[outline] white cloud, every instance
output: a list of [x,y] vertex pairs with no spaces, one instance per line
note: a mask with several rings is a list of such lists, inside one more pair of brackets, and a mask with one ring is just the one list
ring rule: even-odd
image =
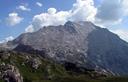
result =
[[122,22],[123,18],[127,15],[128,15],[128,1],[126,0],[110,0],[112,1],[107,0],[103,0],[103,1],[99,7],[98,6],[98,11],[96,17],[96,22],[99,23],[103,24],[106,25],[104,24],[108,25],[111,24],[109,25],[113,24],[117,24],[121,22]]
[[10,36],[4,39],[5,40],[0,41],[0,43],[3,43],[14,40],[14,37],[12,36]]
[[9,41],[11,41],[15,38],[12,36],[8,36],[10,37],[5,38],[6,42]]
[[48,14],[55,14],[56,13],[56,9],[54,8],[49,8],[48,10]]
[[[55,26],[64,24],[66,22],[69,15],[69,13],[65,11],[61,11],[56,13],[55,9],[54,9],[52,8],[50,11],[48,8],[48,13],[43,13],[39,15],[34,16],[32,24],[34,28],[34,30],[38,30],[38,29],[43,27],[44,26],[54,25]],[[53,11],[51,10],[53,9],[53,10]]]
[[33,17],[32,26],[34,29],[35,30],[36,30],[43,27],[44,26],[54,25],[52,26],[62,25],[66,22],[70,20],[71,21],[83,21],[87,20],[90,21],[94,21],[96,12],[97,12],[97,10],[94,6],[94,4],[93,0],[77,0],[76,3],[74,3],[72,8],[70,10],[66,11],[58,11],[54,8],[49,8],[47,11],[47,13],[42,13],[38,15],[36,15]]
[[37,6],[42,7],[42,3],[38,2],[36,2],[36,4]]
[[97,10],[94,6],[94,1],[92,0],[77,0],[77,2],[73,4],[73,8],[69,11],[71,11],[71,16],[72,14],[71,19],[71,20],[76,21],[94,21],[96,13],[97,13]]
[[25,30],[25,32],[33,32],[34,30],[32,25],[29,25]]
[[6,21],[7,25],[11,26],[15,26],[15,25],[20,23],[23,19],[22,17],[18,16],[18,13],[12,12],[14,13],[9,13],[8,18],[7,16]]
[[105,23],[104,22],[110,23],[108,22],[112,23],[110,22],[115,22],[119,21],[123,14],[122,13],[121,1],[119,0],[114,0],[108,1],[110,0],[104,0],[98,9],[98,12],[96,16],[98,18],[97,21],[99,18],[99,22]]
[[31,9],[26,7],[28,6],[26,5],[21,5],[16,8],[23,11],[31,11]]
[[122,4],[123,6],[124,11],[124,15],[128,16],[128,1],[127,0],[123,0]]
[[128,30],[118,29],[116,30],[112,30],[112,32],[118,35],[119,37],[120,35],[120,38],[128,42]]

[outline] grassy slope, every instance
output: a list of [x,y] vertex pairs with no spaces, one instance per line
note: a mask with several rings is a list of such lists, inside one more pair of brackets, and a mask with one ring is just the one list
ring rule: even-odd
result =
[[[11,54],[10,58],[5,60],[2,60],[1,58],[0,63],[4,62],[6,63],[10,63],[14,65],[19,68],[20,72],[24,79],[24,82],[128,82],[128,78],[123,77],[125,78],[118,77],[120,78],[114,77],[116,78],[112,77],[114,78],[108,78],[102,79],[104,78],[97,79],[93,79],[87,74],[71,75],[65,70],[63,66],[53,63],[45,59],[43,59],[41,58],[42,63],[38,70],[35,70],[33,69],[27,64],[22,65],[23,61],[24,63],[25,61],[24,55],[28,55],[27,54],[10,52]],[[1,79],[0,82],[3,82]],[[49,66],[49,70],[48,72],[48,68]],[[50,76],[50,80],[49,78]]]

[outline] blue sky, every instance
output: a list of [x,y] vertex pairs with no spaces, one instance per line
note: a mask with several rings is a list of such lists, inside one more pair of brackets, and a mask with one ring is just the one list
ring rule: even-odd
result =
[[[128,11],[127,9],[128,5],[127,0],[123,0],[126,1],[127,2],[124,2],[121,0],[123,2],[119,2],[120,0],[111,0],[111,2],[107,2],[110,0],[1,0],[0,3],[0,42],[5,42],[3,41],[9,40],[15,38],[21,34],[22,33],[24,33],[26,28],[29,28],[29,31],[33,31],[33,29],[47,25],[53,25],[57,23],[54,21],[60,22],[57,24],[62,24],[69,20],[76,21],[78,18],[78,21],[85,21],[87,20],[92,22],[98,25],[100,25],[104,27],[106,27],[113,32],[118,34],[123,39],[128,41],[127,33],[128,31],[128,26],[127,28],[128,22]],[[45,14],[47,14],[46,16],[50,19],[51,18],[58,18],[55,20],[50,20],[50,21],[45,18],[42,18],[46,15]],[[39,24],[40,25],[35,24],[38,20]],[[113,13],[111,13],[107,12],[109,11]],[[75,4],[75,6],[72,5]],[[94,4],[91,3],[93,2]],[[62,11],[64,12],[59,12]],[[79,16],[80,14],[80,18]]]
[[[11,36],[16,37],[23,32],[24,32],[24,30],[31,21],[34,15],[44,12],[46,12],[48,8],[53,7],[54,7],[58,10],[69,10],[67,9],[71,8],[72,4],[76,1],[75,0],[71,0],[67,2],[64,0],[1,0],[0,3],[0,12],[1,10],[0,17],[0,21],[1,19],[0,26],[0,40],[2,40],[6,38],[7,37]],[[19,16],[25,17],[24,18],[24,19],[21,23],[14,26],[8,26],[4,23],[6,23],[5,20],[9,13],[13,13],[11,12],[15,12],[19,14]],[[16,9],[16,6],[17,8],[20,4],[21,5],[24,4],[28,4],[28,8],[31,8],[31,11],[29,12],[26,11],[26,12]],[[42,7],[38,7],[36,4],[36,2],[39,2],[43,4],[43,6]]]

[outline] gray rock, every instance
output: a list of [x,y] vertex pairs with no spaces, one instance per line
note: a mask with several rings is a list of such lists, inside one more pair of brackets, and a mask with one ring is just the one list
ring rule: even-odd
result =
[[29,58],[28,57],[27,62],[32,68],[37,69],[38,69],[41,64],[42,64],[40,59],[38,58],[31,58],[33,57]]
[[7,64],[7,65],[4,63],[0,65],[1,69],[0,67],[1,74],[0,75],[4,81],[5,80],[7,82],[23,82],[23,78],[20,73],[17,67],[16,67],[12,65]]

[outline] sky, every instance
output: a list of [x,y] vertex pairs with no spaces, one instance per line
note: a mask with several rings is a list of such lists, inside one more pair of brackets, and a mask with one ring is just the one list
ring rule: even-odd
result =
[[97,25],[102,26],[100,27],[106,28],[120,36],[122,39],[128,42],[128,1],[126,0],[0,0],[0,43],[6,42],[14,39],[20,35],[22,33],[32,32],[37,30],[43,27],[44,26],[55,25],[53,26],[62,25],[68,21],[90,21]]

